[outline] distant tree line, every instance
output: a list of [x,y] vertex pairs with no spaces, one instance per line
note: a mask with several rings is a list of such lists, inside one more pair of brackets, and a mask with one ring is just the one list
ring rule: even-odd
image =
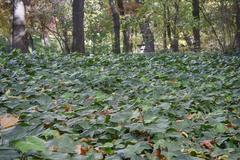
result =
[[105,1],[91,0],[88,1],[80,0],[7,0],[0,3],[0,25],[2,24],[0,31],[0,37],[5,37],[13,49],[19,49],[24,53],[29,52],[29,49],[36,50],[36,37],[40,37],[43,47],[51,47],[51,41],[55,40],[63,53],[78,52],[84,54],[88,52],[93,53],[101,51],[111,51],[114,53],[146,52],[144,53],[156,52],[163,50],[168,50],[176,52],[183,51],[190,51],[197,52],[206,50],[214,50],[224,52],[240,52],[240,0],[218,0],[214,1],[208,0],[144,0],[109,0]]

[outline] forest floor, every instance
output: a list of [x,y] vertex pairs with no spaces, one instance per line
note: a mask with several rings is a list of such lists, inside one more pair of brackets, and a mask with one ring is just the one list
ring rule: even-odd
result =
[[24,159],[41,159],[60,160],[105,159],[109,160],[128,159],[138,160],[145,159],[167,159],[188,160],[207,159],[232,160],[240,158],[240,57],[211,54],[164,54],[152,56],[136,55],[104,55],[88,56],[70,55],[64,56],[50,55],[20,55],[16,53],[8,54],[0,53],[0,117],[1,131],[0,160],[9,160],[20,157]]

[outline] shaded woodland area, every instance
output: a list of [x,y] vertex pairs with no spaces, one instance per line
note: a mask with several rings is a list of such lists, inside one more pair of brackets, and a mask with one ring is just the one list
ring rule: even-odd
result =
[[132,1],[126,0],[92,1],[76,0],[72,1],[42,0],[38,1],[30,0],[18,0],[14,1],[6,0],[2,0],[0,5],[1,9],[1,17],[0,21],[1,27],[0,31],[1,41],[5,42],[3,48],[16,48],[20,49],[24,52],[29,52],[29,48],[36,50],[40,48],[52,48],[57,49],[65,53],[77,52],[84,53],[97,53],[101,51],[119,53],[154,52],[167,51],[180,52],[192,51],[196,52],[201,51],[214,51],[226,53],[233,52],[239,52],[240,44],[240,39],[239,30],[240,27],[239,0],[187,0],[152,0],[146,1],[138,0]]
[[240,0],[0,0],[0,160],[240,160]]

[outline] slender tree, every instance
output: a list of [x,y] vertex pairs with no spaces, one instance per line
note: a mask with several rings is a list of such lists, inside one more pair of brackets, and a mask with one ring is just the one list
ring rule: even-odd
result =
[[12,48],[15,49],[19,49],[24,53],[28,52],[28,45],[26,33],[25,26],[26,21],[25,18],[26,13],[25,12],[25,8],[24,1],[22,0],[13,0],[13,13],[12,30]]
[[120,44],[120,18],[119,13],[114,2],[114,0],[109,0],[109,4],[111,11],[113,20],[114,36],[113,51],[113,53],[121,53]]
[[164,26],[163,33],[163,46],[164,50],[167,50],[167,22],[168,24],[167,20],[168,22],[167,17],[167,1],[166,0],[162,2],[163,4],[163,21],[164,25],[163,28]]
[[171,43],[171,48],[174,52],[178,52],[179,50],[179,37],[177,25],[179,20],[179,6],[180,0],[175,0],[174,3],[174,10],[175,8],[174,16],[173,29],[172,31],[173,35],[173,39]]
[[194,39],[193,43],[194,51],[199,51],[201,47],[200,32],[200,25],[199,27],[200,20],[200,16],[199,12],[200,12],[199,4],[199,0],[192,0],[192,6],[193,10],[192,11],[193,17],[195,21],[196,24],[194,25],[193,30],[193,35]]
[[236,12],[236,25],[237,29],[236,34],[236,41],[235,39],[236,43],[236,51],[240,53],[240,1],[239,0],[235,0]]
[[167,27],[166,25],[167,29],[167,33],[168,39],[171,44],[172,41],[172,36],[171,27],[170,18],[171,20],[170,16],[171,18],[170,10],[168,5],[166,5],[167,9],[166,7],[167,11]]
[[72,7],[72,11],[73,27],[73,31],[72,36],[73,34],[72,50],[73,52],[77,52],[85,54],[85,43],[84,24],[84,0],[73,0]]

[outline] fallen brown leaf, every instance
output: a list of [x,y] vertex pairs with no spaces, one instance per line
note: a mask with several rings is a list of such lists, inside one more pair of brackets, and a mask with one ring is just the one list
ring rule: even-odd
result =
[[213,140],[205,140],[203,141],[202,141],[200,145],[205,148],[207,149],[211,149],[210,150],[214,148],[213,144],[214,144]]
[[189,120],[192,120],[194,115],[190,114],[189,116],[188,114],[186,118]]
[[91,138],[84,138],[80,139],[80,142],[86,142],[84,143],[93,142],[97,141],[97,139]]
[[99,112],[99,115],[109,115],[113,113],[113,110],[109,109],[110,110],[106,110]]
[[49,151],[54,152],[58,152],[59,150],[59,148],[58,147],[53,145],[53,147],[52,145],[49,149]]
[[81,146],[83,145],[76,145],[75,152],[80,155],[86,155],[88,151],[88,148],[86,147]]
[[165,156],[161,154],[161,150],[160,149],[156,149],[154,152],[154,156],[160,160],[167,160],[167,158]]
[[15,125],[16,125],[19,120],[19,118],[13,115],[9,114],[4,114],[6,115],[1,115],[0,118],[0,126],[4,129],[9,128]]
[[72,112],[73,110],[72,106],[69,104],[64,104],[63,108],[64,106],[64,111],[67,112]]

